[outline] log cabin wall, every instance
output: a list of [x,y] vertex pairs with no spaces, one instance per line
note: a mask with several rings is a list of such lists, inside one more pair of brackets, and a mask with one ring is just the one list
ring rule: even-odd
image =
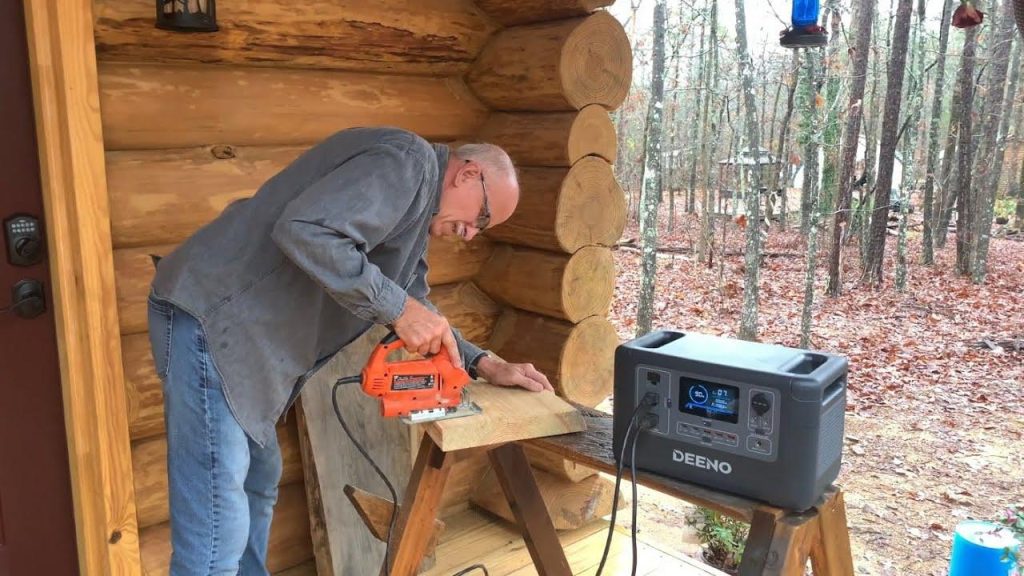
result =
[[[304,150],[340,128],[384,123],[408,128],[433,141],[485,140],[505,146],[520,169],[522,201],[514,218],[471,243],[432,242],[429,251],[431,298],[468,338],[511,361],[531,361],[550,376],[560,395],[593,407],[610,393],[615,332],[606,318],[615,280],[610,246],[622,232],[625,216],[623,196],[610,169],[616,154],[616,137],[608,112],[622,103],[630,82],[631,54],[621,25],[600,9],[612,0],[365,0],[250,0],[218,6],[219,33],[185,34],[155,29],[153,0],[92,0],[117,297],[142,563],[146,574],[166,574],[169,560],[169,534],[162,397],[146,335],[146,298],[153,271],[149,254],[165,254],[235,199],[247,196]],[[285,470],[271,537],[269,564],[274,573],[311,563],[313,553],[296,418],[290,416],[278,429]],[[455,472],[445,503],[447,511],[463,508],[484,470],[481,462],[467,462]]]

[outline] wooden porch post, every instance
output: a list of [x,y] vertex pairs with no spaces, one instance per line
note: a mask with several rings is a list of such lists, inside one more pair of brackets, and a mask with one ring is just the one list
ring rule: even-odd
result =
[[27,0],[25,8],[43,194],[51,268],[53,308],[55,315],[81,574],[96,575],[141,573],[141,568],[114,279],[104,153],[94,43],[92,2],[88,0]]

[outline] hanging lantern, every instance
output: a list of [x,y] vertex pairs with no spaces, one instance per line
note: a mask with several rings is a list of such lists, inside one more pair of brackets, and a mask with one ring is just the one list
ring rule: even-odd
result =
[[214,32],[218,30],[216,19],[216,0],[156,0],[156,27],[160,29],[189,32]]

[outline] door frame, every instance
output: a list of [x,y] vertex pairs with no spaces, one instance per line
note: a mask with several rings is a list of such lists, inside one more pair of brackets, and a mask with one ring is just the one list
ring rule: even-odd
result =
[[92,0],[27,0],[24,5],[50,269],[74,507],[80,571],[89,575],[142,573],[116,295],[95,48]]

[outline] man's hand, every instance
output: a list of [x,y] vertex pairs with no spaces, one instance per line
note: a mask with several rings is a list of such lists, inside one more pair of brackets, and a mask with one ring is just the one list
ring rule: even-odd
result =
[[529,363],[508,363],[490,356],[484,356],[477,364],[477,373],[491,384],[499,386],[517,386],[534,392],[553,391],[553,387],[544,374],[537,370]]
[[445,317],[435,313],[413,298],[407,297],[404,312],[394,321],[394,330],[404,343],[407,351],[425,356],[429,354],[437,354],[443,345],[447,350],[452,362],[457,368],[462,368],[462,361],[457,344],[448,321]]

